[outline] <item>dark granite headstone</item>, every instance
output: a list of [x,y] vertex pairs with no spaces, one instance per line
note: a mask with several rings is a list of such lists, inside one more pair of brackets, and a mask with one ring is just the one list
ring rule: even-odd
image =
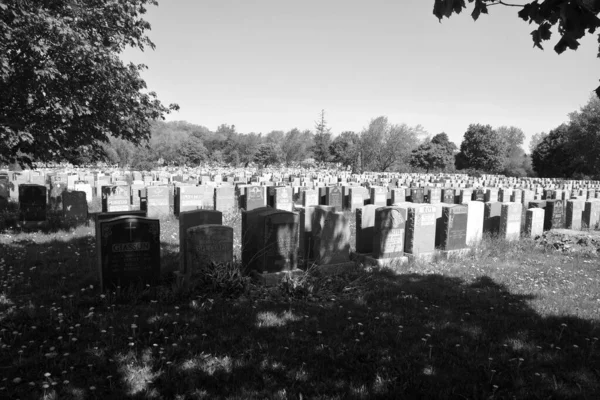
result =
[[483,233],[498,234],[500,226],[501,210],[501,203],[497,202],[485,202],[484,216]]
[[41,222],[46,220],[46,206],[47,208],[46,198],[47,189],[45,186],[33,184],[19,184],[19,200],[20,220],[22,221]]
[[102,290],[113,289],[117,286],[125,287],[134,284],[155,284],[160,277],[160,226],[158,220],[138,217],[124,217],[100,221],[97,233],[99,246],[97,251],[100,280]]
[[187,242],[186,237],[188,229],[200,225],[222,225],[222,214],[220,211],[212,210],[196,210],[192,211],[185,211],[180,213],[179,218],[179,233],[180,253],[179,264],[180,272],[185,276],[188,272],[186,261],[186,256],[187,252],[186,250]]
[[88,216],[88,204],[86,198],[86,193],[82,191],[67,191],[62,194],[63,208],[63,217],[68,225],[79,225],[87,222]]
[[545,214],[544,223],[544,230],[557,229],[563,228],[563,214],[564,210],[563,205],[563,201],[557,199],[555,200],[546,200]]
[[441,224],[437,227],[437,231],[439,231],[439,246],[445,251],[462,249],[467,247],[466,240],[467,232],[468,210],[467,206],[463,205],[451,205],[442,207],[442,213]]
[[326,188],[326,201],[327,205],[334,208],[334,211],[342,211],[343,205],[343,201],[342,191],[339,186],[331,186]]

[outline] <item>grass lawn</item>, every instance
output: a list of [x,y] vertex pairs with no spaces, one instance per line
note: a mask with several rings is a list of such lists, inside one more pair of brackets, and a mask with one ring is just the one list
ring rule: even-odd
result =
[[[122,290],[103,294],[99,291],[93,226],[51,233],[0,233],[0,399],[129,399],[272,398],[276,399],[423,398],[458,399],[549,398],[600,399],[600,260],[597,256],[566,254],[539,247],[528,239],[512,243],[486,238],[475,255],[459,260],[407,264],[397,275],[386,270],[360,269],[337,277],[320,277],[317,271],[272,288],[260,287],[237,275],[218,274],[191,289],[178,288],[169,277],[178,262],[178,235],[177,220],[161,221],[163,285],[139,291]],[[239,244],[239,217],[230,216],[224,221],[235,226]]]

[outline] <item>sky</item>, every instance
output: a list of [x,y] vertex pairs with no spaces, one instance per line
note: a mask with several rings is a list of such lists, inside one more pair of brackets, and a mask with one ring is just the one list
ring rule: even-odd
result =
[[144,17],[152,26],[149,36],[156,46],[155,50],[128,50],[122,54],[123,60],[146,64],[149,69],[141,73],[151,91],[155,91],[164,104],[177,103],[182,109],[167,116],[168,121],[183,120],[215,130],[221,124],[235,125],[237,132],[265,134],[273,130],[313,129],[322,109],[333,136],[345,131],[361,132],[374,117],[385,116],[394,124],[422,125],[430,135],[445,132],[459,146],[468,125],[474,123],[489,124],[495,128],[503,125],[520,127],[526,135],[525,151],[533,134],[548,131],[567,121],[569,114],[587,103],[600,78],[600,59],[595,34],[584,38],[578,50],[556,55],[553,48],[558,39],[556,31],[543,50],[534,49],[530,33],[535,27],[516,17],[519,8],[494,6],[476,22],[470,16],[472,4],[462,13],[440,21],[432,14],[433,0],[251,0],[161,0],[158,7],[150,7]]

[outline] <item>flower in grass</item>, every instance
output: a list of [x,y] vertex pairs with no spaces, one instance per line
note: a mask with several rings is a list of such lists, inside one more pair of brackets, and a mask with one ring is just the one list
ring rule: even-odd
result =
[[88,388],[92,391],[95,391],[96,389],[96,387],[95,386],[91,386]]
[[28,385],[33,387],[34,385],[35,387],[35,382],[32,381],[28,383]]
[[69,380],[64,380],[63,383],[64,385],[68,385],[70,383]]
[[49,387],[50,386],[46,383],[44,383],[42,387],[45,389],[48,389]]
[[23,380],[19,377],[13,379],[13,383],[18,384]]
[[43,375],[47,378],[48,378],[52,375],[48,372],[47,372]]

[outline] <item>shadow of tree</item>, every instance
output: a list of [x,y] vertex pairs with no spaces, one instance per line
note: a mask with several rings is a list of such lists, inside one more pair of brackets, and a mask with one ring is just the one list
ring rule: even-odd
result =
[[[166,285],[148,292],[130,304],[110,295],[105,299],[99,294],[93,237],[66,237],[33,244],[30,240],[0,245],[3,260],[1,278],[7,296],[0,310],[3,343],[11,342],[0,355],[0,364],[7,366],[3,371],[9,382],[17,377],[38,382],[41,368],[58,375],[61,369],[76,368],[68,373],[70,382],[57,389],[61,398],[123,398],[366,398],[597,398],[600,394],[600,321],[569,315],[542,316],[528,304],[534,296],[514,293],[485,275],[471,282],[449,276],[408,273],[397,275],[383,271],[361,272],[336,279],[320,278],[321,282],[331,282],[327,296],[317,301],[292,299],[281,290],[256,288],[238,299],[224,298],[217,293],[195,293],[183,298],[164,294],[172,290]],[[176,245],[163,244],[162,262],[176,267]],[[16,351],[32,341],[39,350],[20,358]],[[39,381],[35,389],[15,389],[14,393],[26,398],[28,393],[41,394]],[[56,339],[76,331],[77,343]],[[63,355],[48,359],[50,345]],[[94,385],[93,397],[87,387]],[[81,289],[94,284],[95,289]]]

